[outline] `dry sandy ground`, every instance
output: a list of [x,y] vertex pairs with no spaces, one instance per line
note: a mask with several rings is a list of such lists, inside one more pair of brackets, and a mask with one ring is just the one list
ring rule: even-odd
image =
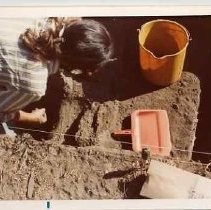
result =
[[[115,75],[105,74],[110,77],[99,76],[97,80],[79,80],[61,75],[56,75],[50,79],[47,94],[42,101],[27,108],[32,110],[34,106],[46,107],[49,121],[46,125],[36,127],[19,125],[14,126],[29,129],[36,129],[51,132],[47,133],[15,129],[19,136],[13,140],[2,136],[0,143],[0,153],[1,157],[0,164],[0,199],[109,199],[140,198],[139,193],[145,179],[141,155],[131,151],[131,144],[124,144],[120,141],[132,142],[130,138],[124,139],[114,139],[111,134],[115,129],[130,128],[130,113],[138,108],[166,109],[169,116],[172,141],[174,147],[170,158],[166,161],[170,164],[199,174],[204,175],[204,165],[193,163],[180,162],[190,157],[195,135],[200,90],[198,78],[193,74],[185,72],[180,81],[166,88],[158,88],[142,85],[148,83],[142,83],[139,88],[140,92],[132,96],[130,90],[138,88],[132,82],[125,95],[122,84],[127,85],[123,83],[115,83]],[[189,150],[186,152],[179,152],[174,148]]]
[[[145,179],[142,169],[142,160],[139,154],[127,150],[107,149],[95,146],[91,147],[85,147],[77,149],[70,146],[59,145],[48,142],[40,142],[32,140],[29,135],[24,134],[17,139],[13,140],[6,138],[1,138],[0,145],[0,153],[1,157],[0,162],[0,199],[7,199],[114,199],[141,198],[139,195],[141,187]],[[196,163],[185,163],[175,160],[168,159],[164,162],[204,176],[204,166]]]

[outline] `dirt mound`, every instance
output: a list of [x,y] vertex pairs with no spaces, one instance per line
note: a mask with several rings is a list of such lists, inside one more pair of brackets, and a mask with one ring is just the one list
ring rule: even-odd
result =
[[[174,148],[171,154],[175,157],[179,157],[191,159],[192,151],[195,139],[195,135],[197,120],[198,109],[200,98],[200,86],[198,78],[193,73],[183,72],[181,80],[170,86],[165,88],[154,87],[143,81],[139,74],[139,79],[131,82],[130,90],[124,91],[128,84],[128,80],[120,79],[119,83],[115,82],[117,75],[115,75],[115,69],[108,69],[106,76],[102,73],[94,80],[89,80],[83,79],[79,80],[63,75],[55,77],[49,83],[49,87],[54,85],[54,89],[59,89],[54,91],[50,87],[45,100],[47,101],[54,92],[58,93],[58,90],[64,89],[60,93],[60,105],[58,110],[50,103],[45,106],[49,114],[49,118],[52,119],[51,124],[44,125],[46,130],[55,133],[51,138],[58,142],[74,146],[86,146],[99,145],[113,148],[125,148],[132,149],[127,145],[121,144],[121,141],[127,141],[131,142],[131,139],[127,139],[121,138],[119,142],[114,139],[111,134],[115,130],[131,128],[130,116],[133,111],[137,109],[166,109],[168,114],[170,123],[171,138]],[[54,82],[59,79],[64,82]],[[137,85],[139,85],[139,95],[137,90]],[[187,152],[179,151],[177,150],[187,150]],[[131,95],[135,93],[138,95]]]

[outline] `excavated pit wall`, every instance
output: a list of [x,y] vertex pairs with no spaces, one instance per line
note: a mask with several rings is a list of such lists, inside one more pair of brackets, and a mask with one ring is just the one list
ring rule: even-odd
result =
[[[58,84],[58,90],[62,88],[60,100],[60,106],[56,113],[51,110],[55,107],[51,104],[47,107],[48,113],[54,113],[54,118],[58,119],[52,127],[52,132],[56,133],[53,137],[54,141],[78,147],[91,146],[96,145],[109,148],[122,148],[131,149],[131,145],[121,143],[121,141],[127,141],[131,142],[131,139],[120,138],[114,139],[111,134],[114,130],[127,129],[131,128],[130,115],[135,109],[167,109],[170,125],[171,140],[173,145],[172,156],[190,160],[192,155],[192,150],[194,145],[198,110],[200,99],[200,84],[198,79],[193,73],[183,72],[181,80],[170,86],[163,88],[153,87],[146,83],[140,80],[140,94],[139,96],[136,85],[136,95],[132,97],[128,97],[133,89],[133,81],[129,87],[131,90],[124,95],[124,85],[127,86],[128,82],[124,84],[124,80],[116,81],[115,71],[107,71],[108,75],[100,75],[96,80],[89,80],[83,79],[79,81],[71,77],[67,77],[62,74],[51,81],[54,85]],[[62,82],[57,82],[58,77]],[[188,150],[186,152],[178,150]],[[63,134],[67,135],[58,135],[58,133]]]

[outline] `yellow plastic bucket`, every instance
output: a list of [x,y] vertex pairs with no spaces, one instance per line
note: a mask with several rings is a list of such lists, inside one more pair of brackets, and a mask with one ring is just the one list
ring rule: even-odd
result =
[[174,21],[158,19],[158,20],[151,21],[144,24],[139,31],[139,43],[140,45],[139,50],[140,62],[141,70],[145,78],[150,82],[156,85],[165,86],[169,85],[175,82],[180,79],[184,64],[186,54],[186,50],[189,43],[190,38],[189,33],[185,27]]

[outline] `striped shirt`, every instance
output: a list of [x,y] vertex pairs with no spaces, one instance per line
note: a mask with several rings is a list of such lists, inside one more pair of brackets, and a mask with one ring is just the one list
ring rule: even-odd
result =
[[48,76],[54,73],[58,70],[58,61],[53,62],[49,61],[48,63],[44,64],[42,62],[29,59],[31,52],[26,50],[25,48],[20,46],[19,38],[20,34],[24,32],[28,28],[34,28],[40,20],[27,19],[0,18],[0,122],[5,122],[13,119],[18,110],[20,110],[32,102],[37,101],[45,94],[47,85]]

